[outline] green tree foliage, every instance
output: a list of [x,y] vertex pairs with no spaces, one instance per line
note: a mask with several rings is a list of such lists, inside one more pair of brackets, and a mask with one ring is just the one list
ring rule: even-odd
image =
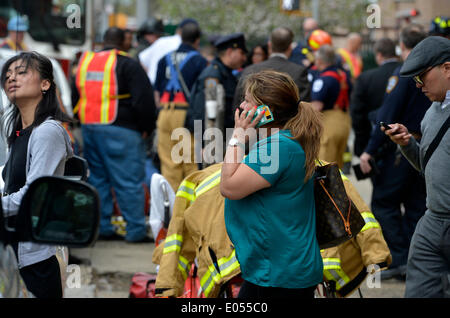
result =
[[[281,12],[279,0],[157,0],[158,15],[176,24],[186,17],[194,18],[199,22],[204,32],[208,34],[227,34],[235,32],[244,32],[250,43],[251,41],[267,39],[268,34],[276,27],[281,26],[291,27],[297,39],[301,38],[303,33],[302,28],[303,17],[296,15],[287,15]],[[367,0],[320,0],[319,14],[321,27],[332,33],[336,31],[358,31],[365,27]],[[311,12],[311,0],[302,0],[302,7]]]

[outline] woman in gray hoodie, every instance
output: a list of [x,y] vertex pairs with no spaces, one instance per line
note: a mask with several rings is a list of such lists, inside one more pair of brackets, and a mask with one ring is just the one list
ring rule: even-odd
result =
[[[53,68],[50,60],[44,56],[34,52],[24,52],[9,59],[5,64],[1,73],[1,85],[11,103],[10,112],[7,113],[2,122],[2,132],[6,134],[9,151],[8,158],[2,175],[5,185],[2,201],[3,212],[8,226],[14,228],[16,218],[22,198],[29,186],[35,179],[47,175],[63,175],[66,160],[73,155],[70,139],[60,122],[71,121],[69,117],[62,112],[56,94],[56,88],[53,78]],[[62,289],[59,265],[55,255],[56,247],[38,244],[30,242],[18,242],[14,232],[9,232],[9,238],[16,253],[21,275],[29,291],[39,298],[55,298],[62,297]]]

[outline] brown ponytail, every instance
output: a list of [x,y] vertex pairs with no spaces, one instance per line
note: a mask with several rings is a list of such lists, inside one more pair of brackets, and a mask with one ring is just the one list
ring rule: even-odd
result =
[[306,156],[305,165],[305,182],[313,176],[315,168],[315,161],[318,157],[320,146],[320,139],[322,135],[323,128],[320,116],[322,114],[313,109],[311,103],[301,102],[300,101],[297,114],[285,125],[284,129],[289,129],[294,138],[301,144]]
[[249,75],[246,79],[245,86],[245,92],[249,94],[259,104],[263,104],[268,105],[274,116],[274,121],[263,127],[272,128],[289,129],[294,139],[298,141],[302,147],[306,155],[305,168],[306,172],[305,177],[305,182],[309,180],[314,173],[315,167],[315,161],[318,157],[322,132],[321,113],[315,111],[309,103],[303,102],[299,102],[299,91],[297,86],[293,80],[288,74],[270,70],[266,70]]

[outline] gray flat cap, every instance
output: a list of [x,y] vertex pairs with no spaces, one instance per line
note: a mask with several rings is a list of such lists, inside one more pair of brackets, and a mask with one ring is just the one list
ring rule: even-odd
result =
[[450,40],[439,36],[431,36],[426,38],[416,45],[412,50],[403,65],[400,71],[400,75],[403,77],[412,77],[418,75],[429,67],[433,67],[444,63],[448,61],[450,62]]

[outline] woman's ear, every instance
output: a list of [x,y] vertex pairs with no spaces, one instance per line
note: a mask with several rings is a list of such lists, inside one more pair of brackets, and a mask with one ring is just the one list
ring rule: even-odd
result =
[[41,90],[42,92],[46,92],[50,89],[51,85],[50,81],[48,80],[42,80],[41,83]]

